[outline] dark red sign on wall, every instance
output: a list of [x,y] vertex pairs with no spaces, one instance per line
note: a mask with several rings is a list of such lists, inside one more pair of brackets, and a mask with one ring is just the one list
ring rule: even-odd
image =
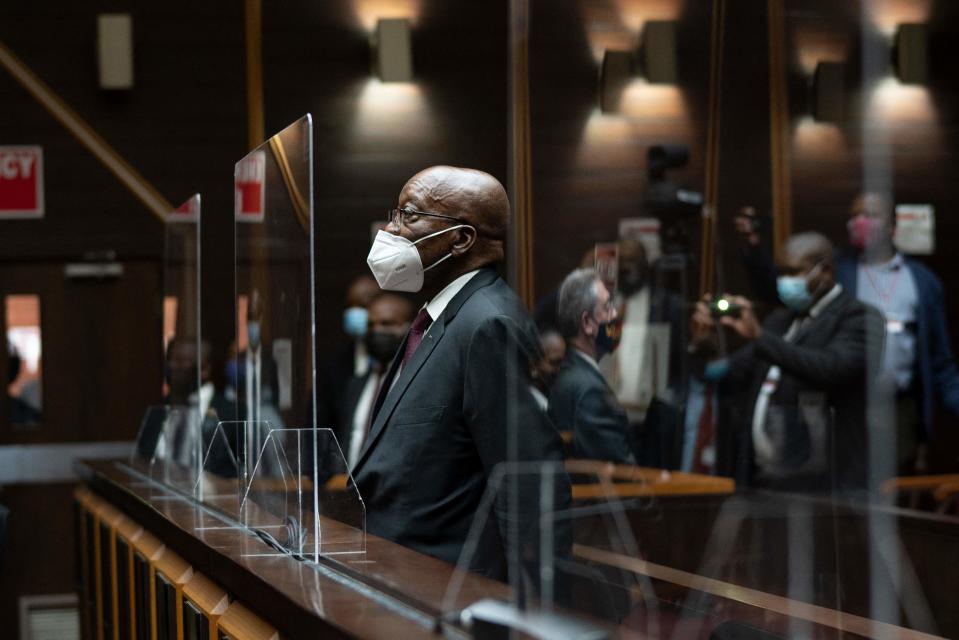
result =
[[0,146],[0,218],[39,218],[44,216],[43,172],[42,148],[38,146]]

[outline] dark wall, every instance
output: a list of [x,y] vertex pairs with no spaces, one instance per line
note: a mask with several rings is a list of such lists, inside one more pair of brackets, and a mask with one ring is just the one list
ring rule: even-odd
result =
[[[677,143],[689,146],[690,164],[671,173],[669,178],[698,192],[704,189],[709,48],[709,3],[584,1],[563,3],[535,0],[531,4],[530,35],[530,80],[532,136],[532,174],[535,251],[534,261],[536,294],[540,297],[556,287],[594,243],[616,240],[619,218],[644,216],[643,200],[647,184],[646,152],[651,145]],[[678,20],[678,84],[650,86],[639,80],[623,93],[620,113],[600,113],[598,105],[599,70],[604,49],[629,50],[639,45],[641,23],[647,20]],[[692,245],[699,249],[694,235]]]
[[[0,70],[0,144],[40,144],[44,149],[46,217],[38,221],[0,221],[0,293],[35,293],[41,296],[44,413],[41,426],[22,430],[7,424],[6,397],[0,398],[0,444],[134,439],[145,407],[160,398],[162,224],[5,72]],[[232,162],[246,151],[242,2],[193,3],[109,2],[76,3],[53,1],[0,7],[0,39],[172,204],[177,204],[199,190],[204,195],[204,227],[215,240],[207,243],[205,277],[221,287],[209,287],[206,303],[210,310],[232,305]],[[0,499],[11,511],[4,570],[0,584],[4,635],[16,636],[18,596],[74,592],[71,487],[59,484],[4,487]],[[112,11],[131,12],[134,22],[135,89],[124,92],[104,92],[96,86],[96,15]],[[82,260],[90,252],[105,260],[112,253],[125,270],[121,278],[102,280],[67,279],[64,264]]]
[[439,0],[422,0],[403,4],[412,10],[413,84],[383,84],[371,76],[367,24],[366,3],[341,0],[324,3],[321,12],[313,2],[264,3],[264,66],[266,129],[268,136],[309,110],[314,116],[315,215],[317,238],[317,343],[321,355],[340,342],[346,284],[356,276],[370,274],[366,262],[371,240],[371,223],[385,221],[387,209],[392,208],[405,181],[419,170],[436,163],[482,168],[506,183],[507,147],[507,2],[470,0],[452,3]]

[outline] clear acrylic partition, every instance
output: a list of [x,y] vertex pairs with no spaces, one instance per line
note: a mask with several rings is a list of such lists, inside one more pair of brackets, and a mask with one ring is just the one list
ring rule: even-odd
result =
[[[166,406],[149,407],[145,413],[133,457],[149,463],[150,477],[184,492],[192,493],[202,461],[203,449],[202,429],[205,425],[210,431],[216,424],[214,405],[202,406],[204,395],[200,387],[208,383],[210,351],[201,339],[200,328],[200,243],[201,197],[196,194],[168,214],[164,227],[163,284],[162,353],[164,377],[161,391]],[[201,408],[204,412],[201,424]]]
[[[577,267],[599,267],[623,330],[615,354],[593,353],[609,387],[596,418],[558,401],[565,371],[544,367],[551,421],[566,436],[571,505],[558,507],[563,475],[556,465],[524,462],[520,445],[536,425],[523,416],[519,393],[507,397],[507,461],[492,472],[447,594],[447,618],[479,632],[507,626],[537,637],[580,637],[584,632],[564,616],[595,626],[597,635],[663,638],[952,637],[959,635],[959,618],[942,582],[943,559],[952,559],[959,532],[955,519],[956,459],[953,425],[914,360],[905,359],[910,339],[934,340],[935,330],[905,326],[887,290],[870,285],[867,274],[882,256],[930,251],[930,204],[949,196],[925,183],[923,161],[936,166],[946,93],[931,64],[927,81],[908,80],[907,53],[924,50],[923,20],[932,46],[937,13],[921,3],[735,2],[549,2],[514,0],[509,43],[513,64],[511,177],[531,191],[511,192],[519,226],[532,225],[532,239],[517,233],[518,263],[533,262],[533,309],[544,347],[557,340],[559,288]],[[483,603],[469,571],[490,568],[491,530],[503,546],[508,594]],[[777,274],[804,275],[807,291],[823,305],[792,313],[778,296]],[[822,233],[836,249],[801,254],[797,270],[786,240],[804,230]],[[941,252],[919,258],[948,282],[949,259]],[[875,225],[863,251],[853,250],[862,216]],[[909,404],[921,401],[921,383],[932,396],[932,416]],[[567,345],[566,367],[592,367]],[[557,24],[576,25],[575,33],[561,43]],[[828,264],[850,307],[825,278]],[[849,343],[827,325],[838,316]],[[853,305],[856,296],[885,315]],[[584,311],[595,318],[607,310],[599,304]],[[905,308],[927,313],[906,295]]]
[[344,490],[328,496],[321,494],[321,485],[346,469],[340,449],[331,431],[319,430],[315,438],[315,356],[313,346],[315,321],[312,120],[308,114],[276,134],[238,162],[234,171],[236,257],[235,262],[237,341],[236,417],[247,425],[237,436],[245,438],[247,486],[241,499],[241,520],[252,529],[270,531],[264,527],[290,527],[290,534],[276,537],[277,543],[285,549],[311,556],[356,546],[347,533],[336,537],[320,518],[329,512],[333,518],[342,495],[355,496],[341,509],[346,528],[358,525],[360,542],[365,534],[362,504],[355,492]]
[[183,406],[159,405],[148,408],[143,417],[130,463],[139,471],[145,474],[153,481],[167,486],[182,494],[193,495],[200,464],[199,454],[202,450],[202,443],[197,441],[199,437],[197,409],[193,407]]
[[237,367],[240,372],[236,382],[237,418],[251,423],[268,422],[275,428],[312,426],[314,371],[312,335],[314,325],[312,275],[313,218],[312,131],[311,119],[308,114],[272,137],[239,161],[235,167],[235,302]]
[[[263,432],[265,436],[254,467],[240,502],[239,520],[246,527],[254,531],[280,551],[314,559],[318,556],[340,556],[364,553],[365,549],[365,508],[347,469],[345,458],[332,431],[328,429],[273,429]],[[319,482],[313,482],[313,468],[322,469]],[[314,451],[319,458],[314,467]]]
[[[197,479],[194,493],[198,500],[226,515],[233,520],[239,521],[240,506],[251,476],[259,450],[256,446],[257,440],[248,438],[249,423],[242,421],[224,421],[217,424],[213,433],[204,433],[202,470]],[[269,433],[269,424],[259,425],[260,430]],[[247,446],[251,443],[255,446],[252,450]]]

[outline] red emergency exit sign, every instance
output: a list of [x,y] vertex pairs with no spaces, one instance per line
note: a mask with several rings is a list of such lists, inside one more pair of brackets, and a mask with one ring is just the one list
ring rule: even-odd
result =
[[44,214],[42,148],[38,146],[0,146],[0,218],[41,218]]

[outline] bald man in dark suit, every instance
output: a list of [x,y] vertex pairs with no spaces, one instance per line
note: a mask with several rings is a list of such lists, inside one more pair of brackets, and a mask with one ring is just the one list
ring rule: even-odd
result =
[[[480,502],[501,463],[547,463],[546,472],[554,481],[553,510],[563,510],[570,502],[569,480],[562,468],[562,445],[559,435],[529,393],[531,365],[540,352],[535,327],[519,299],[498,274],[510,213],[506,192],[495,178],[480,171],[441,166],[419,172],[404,185],[388,226],[376,239],[368,260],[381,288],[421,293],[426,300],[390,368],[376,402],[370,432],[353,473],[367,508],[368,531],[452,563],[458,562],[475,518],[482,518]],[[493,514],[478,531],[478,541],[468,561],[470,570],[499,579],[506,578],[507,549],[526,558],[526,544],[539,539],[536,531],[544,506],[539,504],[540,480],[535,474],[509,475],[497,491]],[[569,547],[568,529],[557,530],[557,547]],[[509,501],[507,487],[519,482],[518,500]]]

